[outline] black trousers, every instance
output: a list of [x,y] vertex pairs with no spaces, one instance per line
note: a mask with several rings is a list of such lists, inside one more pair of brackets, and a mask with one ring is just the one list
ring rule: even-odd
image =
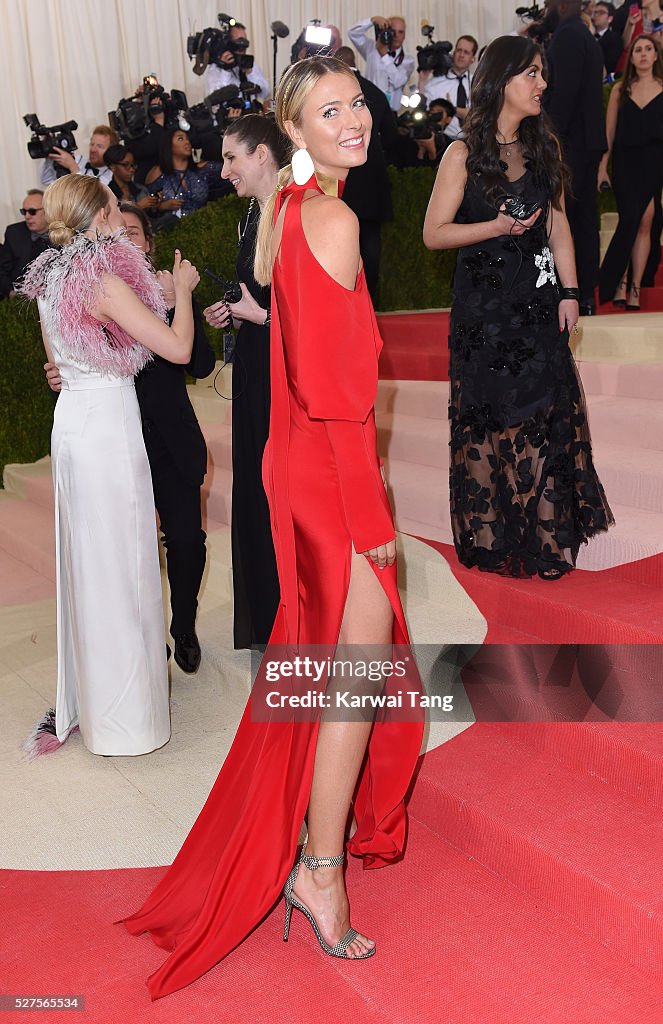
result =
[[194,632],[199,592],[206,561],[205,535],[201,523],[201,499],[200,486],[193,485],[184,477],[158,432],[147,423],[144,427],[145,443],[151,470],[155,505],[158,513],[166,551],[166,562],[170,591],[172,615],[170,629],[172,636]]
[[567,214],[574,242],[578,280],[581,302],[593,301],[599,275],[600,251],[600,243],[597,200],[597,182],[598,168],[602,154],[598,151],[576,150],[567,154],[571,172],[571,188],[572,194],[567,196]]
[[381,222],[360,219],[360,252],[364,267],[366,282],[372,301],[375,302],[378,283],[381,248]]

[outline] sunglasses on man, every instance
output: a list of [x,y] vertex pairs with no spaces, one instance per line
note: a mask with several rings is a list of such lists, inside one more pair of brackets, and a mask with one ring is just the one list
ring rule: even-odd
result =
[[29,207],[31,208],[21,208],[19,211],[22,216],[30,215],[33,216],[38,212],[39,212],[44,208],[42,207],[35,208]]

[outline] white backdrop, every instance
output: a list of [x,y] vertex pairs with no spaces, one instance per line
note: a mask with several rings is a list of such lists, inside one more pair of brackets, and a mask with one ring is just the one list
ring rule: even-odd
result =
[[414,54],[416,46],[426,42],[420,34],[420,21],[426,17],[436,28],[435,38],[455,40],[459,33],[473,33],[482,44],[514,27],[516,0],[399,0],[382,8],[362,0],[318,0],[253,0],[249,3],[232,0],[0,0],[0,111],[3,146],[0,152],[0,229],[20,219],[18,210],[27,188],[38,186],[39,163],[30,159],[26,151],[29,134],[22,121],[23,114],[36,112],[43,124],[50,125],[73,119],[80,124],[76,136],[80,151],[86,152],[91,127],[107,121],[108,111],[116,108],[118,99],[132,94],[146,72],[155,72],[165,88],[183,88],[192,104],[205,96],[204,79],[194,75],[186,51],[186,36],[195,31],[217,24],[217,13],[222,10],[246,24],[254,57],[271,83],[272,56],[269,26],[277,18],[290,27],[290,37],[279,41],[278,74],[289,60],[290,47],[306,22],[314,17],[338,25],[347,43],[346,30],[358,21],[372,15],[401,13],[407,20],[406,49]]

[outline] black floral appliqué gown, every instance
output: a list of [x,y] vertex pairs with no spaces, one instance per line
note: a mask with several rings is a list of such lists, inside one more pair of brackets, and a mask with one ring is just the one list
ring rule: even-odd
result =
[[[450,479],[452,527],[457,554],[462,565],[513,577],[528,577],[549,569],[572,570],[580,544],[615,521],[594,467],[584,397],[568,342],[568,332],[558,330],[558,284],[552,255],[548,247],[544,218],[542,222],[519,237],[502,236],[459,249],[455,276],[450,331]],[[497,214],[470,180],[455,219],[459,224],[492,220]],[[520,179],[509,183],[509,192],[521,194],[547,208],[548,200],[528,169]]]

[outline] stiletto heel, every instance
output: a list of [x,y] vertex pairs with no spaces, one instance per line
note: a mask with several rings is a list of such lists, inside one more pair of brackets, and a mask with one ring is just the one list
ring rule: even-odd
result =
[[632,297],[638,300],[637,304],[630,302],[626,302],[625,308],[628,310],[636,311],[640,310],[640,304],[639,300],[640,296],[640,287],[632,283],[630,291]]
[[349,928],[345,934],[334,947],[330,946],[321,935],[317,922],[308,907],[300,901],[293,891],[301,862],[311,871],[321,868],[344,866],[345,854],[332,857],[321,858],[305,855],[305,843],[300,858],[291,871],[285,883],[283,893],[285,900],[284,942],[288,940],[292,911],[293,907],[301,911],[309,921],[321,947],[327,955],[339,958],[350,959],[365,959],[375,954],[375,945],[365,953],[352,957],[347,957],[347,948],[358,936],[358,932],[353,928]]
[[[625,307],[627,302],[626,296],[622,299],[613,298],[612,303],[613,307]],[[625,278],[620,281],[620,283],[618,287],[618,291],[622,289],[626,292],[627,286],[627,279]]]
[[284,928],[284,942],[288,942],[289,933],[292,911],[292,904],[286,899],[286,906]]

